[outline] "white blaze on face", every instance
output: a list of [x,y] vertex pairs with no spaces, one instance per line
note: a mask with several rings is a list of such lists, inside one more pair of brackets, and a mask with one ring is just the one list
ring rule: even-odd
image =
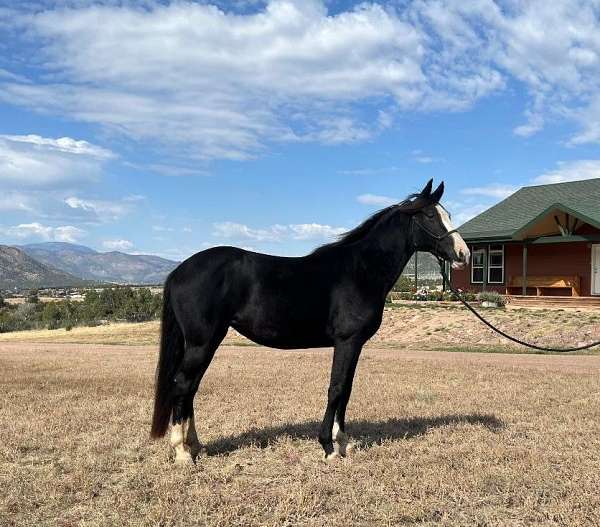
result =
[[[457,263],[469,263],[470,252],[466,244],[460,235],[456,231],[449,236],[453,242],[453,248],[457,259]],[[438,213],[440,220],[448,232],[454,230],[454,229],[447,211],[441,206],[438,204],[434,207]]]

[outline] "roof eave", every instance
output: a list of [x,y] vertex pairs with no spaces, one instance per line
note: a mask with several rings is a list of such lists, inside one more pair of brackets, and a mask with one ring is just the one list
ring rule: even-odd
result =
[[513,241],[511,233],[483,233],[466,233],[464,234],[460,233],[462,238],[466,243],[493,242],[502,242]]
[[593,219],[559,202],[557,202],[552,204],[526,224],[515,231],[511,237],[515,240],[523,240],[524,238],[523,234],[540,220],[550,213],[554,209],[559,209],[592,226],[600,229],[600,223]]

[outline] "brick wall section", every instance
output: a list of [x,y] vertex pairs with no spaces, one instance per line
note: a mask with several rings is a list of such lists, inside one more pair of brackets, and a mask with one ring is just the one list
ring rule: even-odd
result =
[[[578,275],[581,279],[581,294],[588,297],[591,293],[591,244],[587,242],[572,243],[546,244],[530,245],[528,249],[528,267],[527,274],[540,276],[561,275],[569,276]],[[522,243],[506,243],[505,248],[505,282],[512,276],[522,276]],[[452,270],[452,281],[454,286],[464,290],[481,291],[483,285],[470,283],[471,270],[470,266],[463,270]],[[545,289],[543,294],[557,296],[570,296],[570,289]],[[487,290],[494,290],[501,293],[505,293],[505,285],[493,285],[487,284]],[[528,289],[528,294],[536,294],[535,289]]]

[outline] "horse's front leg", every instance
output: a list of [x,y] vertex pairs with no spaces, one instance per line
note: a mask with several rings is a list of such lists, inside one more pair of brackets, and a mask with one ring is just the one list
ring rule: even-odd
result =
[[[363,343],[352,340],[345,340],[335,342],[330,382],[328,393],[328,401],[319,436],[319,441],[323,448],[327,460],[333,460],[346,454],[347,440],[344,430],[345,407],[349,398],[356,365],[362,348]],[[341,423],[338,412],[343,402],[344,410]]]

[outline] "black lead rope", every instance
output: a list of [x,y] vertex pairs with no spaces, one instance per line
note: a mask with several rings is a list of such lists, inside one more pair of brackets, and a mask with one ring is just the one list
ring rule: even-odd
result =
[[471,311],[478,319],[494,331],[506,338],[514,342],[536,350],[548,352],[560,352],[558,353],[580,351],[592,348],[600,345],[600,341],[593,342],[589,344],[577,347],[565,348],[557,348],[545,347],[525,342],[504,332],[489,322],[472,307],[463,297],[461,293],[453,288],[445,271],[445,260],[438,258],[441,273],[444,281],[449,289],[467,309]]

